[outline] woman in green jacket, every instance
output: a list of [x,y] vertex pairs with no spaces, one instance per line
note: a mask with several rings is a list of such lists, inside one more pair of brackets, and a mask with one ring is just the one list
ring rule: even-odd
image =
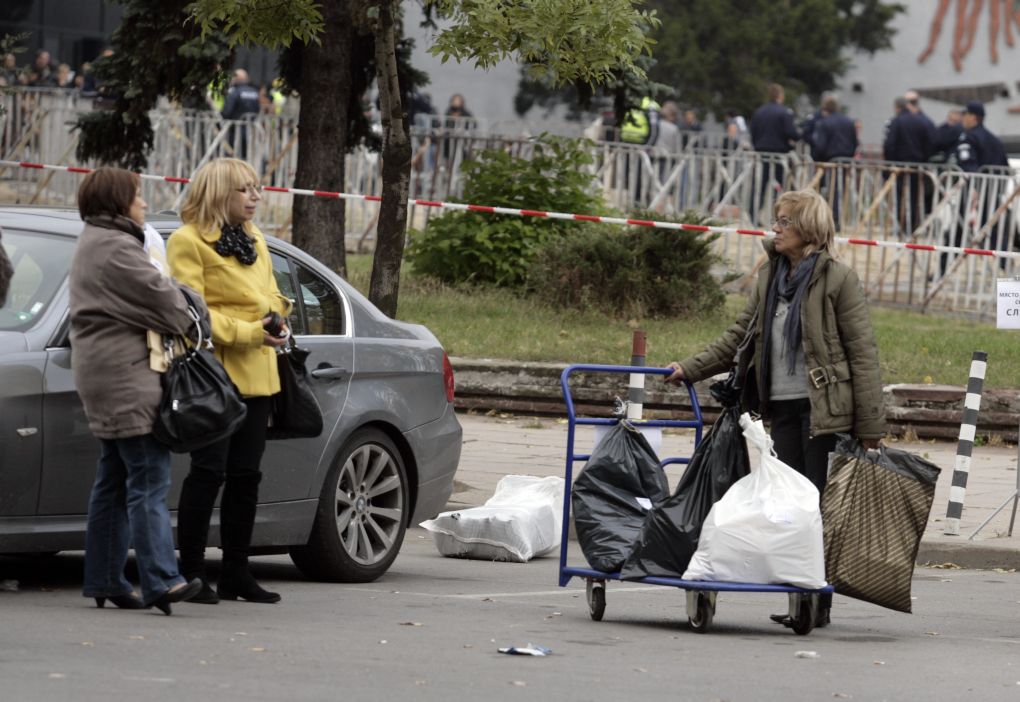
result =
[[[852,433],[868,448],[875,448],[886,431],[876,342],[866,300],[855,271],[835,259],[833,218],[828,204],[813,189],[784,193],[775,204],[774,239],[765,243],[769,261],[763,266],[746,308],[723,336],[697,355],[669,364],[674,371],[665,382],[696,381],[732,369],[738,347],[751,327],[746,373],[742,379],[742,406],[768,419],[776,453],[782,461],[810,479],[822,493],[826,482],[828,455],[835,447],[837,432]],[[828,624],[831,596],[823,603],[818,625]]]

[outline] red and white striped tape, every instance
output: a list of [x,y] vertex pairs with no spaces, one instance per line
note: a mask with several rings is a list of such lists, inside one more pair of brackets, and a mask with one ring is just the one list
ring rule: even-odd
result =
[[[413,205],[463,211],[520,216],[638,226],[691,232],[733,234],[771,238],[775,233],[762,230],[614,217],[447,202],[418,199],[409,199],[408,203]],[[999,251],[966,247],[935,245],[842,237],[836,237],[836,243],[895,249],[903,249],[933,252],[957,253],[969,255],[1020,259],[1020,252]],[[263,191],[337,199],[379,202],[383,199],[379,196],[307,189],[264,186]],[[0,160],[0,166],[42,170],[51,170],[82,174],[90,173],[95,169],[67,166],[61,166],[20,161]],[[188,178],[139,173],[140,178],[178,184],[186,184],[190,182]]]

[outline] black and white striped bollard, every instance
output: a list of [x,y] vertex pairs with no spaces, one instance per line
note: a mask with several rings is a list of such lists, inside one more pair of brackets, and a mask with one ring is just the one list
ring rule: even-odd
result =
[[[627,420],[642,420],[645,391],[645,373],[631,373],[629,377],[627,415]],[[643,367],[646,363],[646,332],[638,330],[633,332],[631,367]]]
[[970,467],[973,448],[987,362],[987,352],[976,350],[973,354],[965,400],[955,464],[950,491],[944,535],[960,535],[960,525]]

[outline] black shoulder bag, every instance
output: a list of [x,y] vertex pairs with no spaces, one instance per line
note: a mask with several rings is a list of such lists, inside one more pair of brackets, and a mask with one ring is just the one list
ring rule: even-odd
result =
[[[738,346],[734,358],[734,365],[727,378],[712,384],[709,389],[713,397],[725,407],[732,407],[740,404],[742,398],[744,385],[747,380],[754,349],[752,343],[756,328],[759,311],[756,309],[748,324],[744,337]],[[757,410],[757,407],[749,407],[748,410]],[[752,377],[751,382],[755,382]]]
[[317,438],[323,431],[323,414],[312,390],[306,365],[306,361],[310,351],[298,347],[291,334],[287,345],[277,352],[277,361],[281,390],[271,397],[271,408],[267,436],[268,440],[279,440],[295,438]]
[[194,322],[197,343],[191,348],[182,337],[168,336],[164,337],[164,346],[172,357],[175,340],[179,340],[185,348],[184,352],[171,360],[167,371],[162,377],[163,395],[153,429],[154,437],[175,452],[185,453],[214,443],[232,435],[242,424],[246,416],[247,408],[239,391],[212,350],[211,331],[188,292],[181,289],[189,304],[188,312]]

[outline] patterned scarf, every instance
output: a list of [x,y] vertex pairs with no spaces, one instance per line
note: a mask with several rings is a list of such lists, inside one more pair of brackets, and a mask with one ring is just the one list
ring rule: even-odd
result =
[[215,252],[224,257],[234,255],[242,265],[251,266],[257,259],[257,252],[254,246],[254,240],[246,233],[241,225],[224,225],[221,230],[221,236],[214,246]]
[[[801,316],[800,312],[801,304],[818,257],[817,252],[802,259],[790,277],[790,265],[786,256],[777,256],[776,271],[768,290],[765,311],[765,327],[763,331],[762,356],[762,379],[766,381],[768,370],[771,328],[777,307],[779,297],[790,303],[783,329],[783,336],[785,343],[785,356],[787,363],[787,371],[791,375],[795,372],[797,353],[802,341]],[[767,387],[767,383],[763,383],[763,387]]]

